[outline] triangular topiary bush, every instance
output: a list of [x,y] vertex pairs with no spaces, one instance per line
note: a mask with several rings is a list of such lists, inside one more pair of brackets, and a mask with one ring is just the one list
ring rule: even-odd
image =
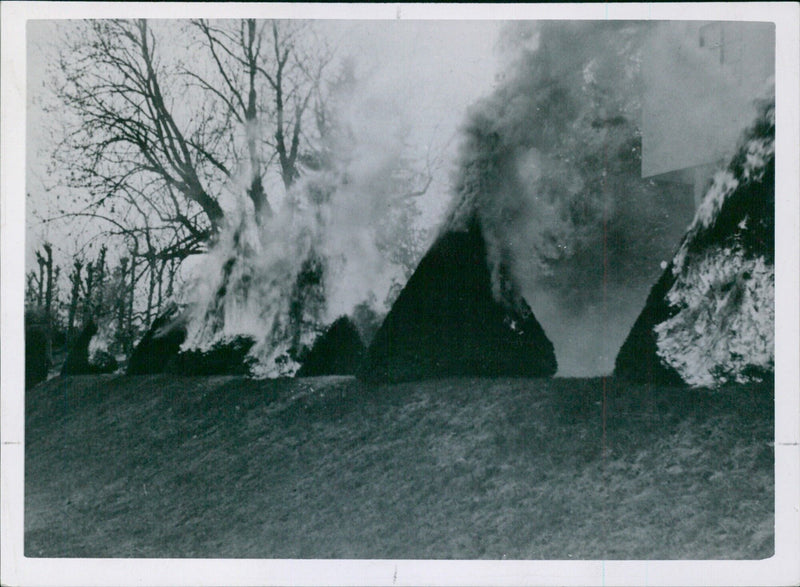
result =
[[675,255],[652,290],[640,315],[634,324],[616,359],[615,375],[635,381],[658,384],[687,384],[693,386],[713,386],[731,381],[743,382],[770,377],[774,367],[774,252],[775,202],[774,103],[764,104],[756,122],[746,133],[728,167],[717,173]]
[[90,355],[90,343],[98,332],[98,325],[90,318],[70,348],[61,369],[61,376],[106,373],[112,373],[117,369],[118,365],[115,357],[109,351],[97,351]]
[[312,347],[303,360],[302,365],[296,375],[300,377],[327,375],[351,375],[355,374],[364,356],[366,350],[356,327],[349,317],[343,316],[335,321],[314,343]]
[[557,369],[553,346],[506,271],[501,271],[494,284],[487,259],[487,250],[479,219],[474,216],[461,228],[450,228],[439,237],[424,257],[402,291],[373,339],[359,373],[360,378],[370,381],[401,381],[450,376],[552,376]]
[[132,375],[138,375],[162,373],[166,371],[169,365],[175,360],[186,337],[186,329],[177,306],[171,305],[155,319],[151,326],[134,349],[128,361],[127,374]]

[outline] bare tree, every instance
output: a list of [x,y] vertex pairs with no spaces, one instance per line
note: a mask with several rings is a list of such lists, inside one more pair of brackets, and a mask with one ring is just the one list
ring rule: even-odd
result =
[[266,23],[257,24],[254,19],[212,24],[205,20],[193,21],[194,26],[200,31],[215,65],[217,75],[213,78],[187,67],[184,72],[203,90],[209,92],[221,101],[227,111],[224,123],[230,125],[232,121],[245,128],[247,153],[246,159],[249,164],[250,182],[246,193],[254,205],[257,218],[271,211],[263,185],[263,173],[262,154],[258,144],[258,88],[259,64],[262,59],[263,30]]
[[[121,196],[129,202],[141,197],[141,205],[159,204],[154,213],[188,232],[189,240],[206,240],[221,228],[224,213],[217,196],[212,195],[231,175],[228,166],[214,154],[219,141],[203,132],[209,114],[200,109],[189,114],[180,100],[176,74],[162,63],[158,40],[146,21],[97,20],[83,23],[61,55],[60,66],[65,76],[56,91],[76,120],[61,150],[60,163],[69,167],[71,184],[89,191],[93,196],[85,209],[97,212],[109,201]],[[204,217],[198,224],[195,212],[199,208]]]
[[38,305],[43,307],[49,324],[52,320],[55,280],[52,245],[46,242],[42,246],[42,251],[35,251],[37,262],[39,267],[38,286]]
[[68,340],[72,340],[74,334],[75,322],[78,306],[80,302],[81,292],[83,280],[82,273],[84,263],[79,257],[73,261],[73,269],[69,277],[71,286],[67,325],[67,336]]
[[[291,190],[307,171],[333,167],[328,151],[338,147],[325,136],[337,122],[329,99],[335,89],[328,79],[333,52],[323,39],[315,38],[312,24],[293,21],[261,21],[249,19],[236,21],[149,22],[144,20],[88,21],[65,26],[67,43],[62,46],[55,91],[65,109],[60,115],[69,129],[54,158],[66,185],[83,200],[70,202],[61,216],[103,222],[95,225],[105,241],[113,242],[116,271],[99,278],[97,265],[87,263],[73,275],[89,309],[104,280],[129,289],[102,302],[104,306],[114,306],[119,340],[130,340],[140,320],[148,324],[173,292],[178,268],[187,256],[205,251],[225,226],[232,208],[229,196],[252,205],[257,221],[270,215],[275,191],[302,196],[301,190]],[[389,182],[398,197],[386,219],[392,230],[385,247],[390,252],[394,235],[412,226],[419,214],[414,199],[428,190],[431,178],[408,169]],[[421,237],[414,232],[396,254],[396,262],[411,267]],[[319,251],[312,251],[303,270],[322,284],[323,261]],[[319,304],[303,291],[306,281],[297,282],[298,313]],[[355,85],[352,67],[340,82]],[[74,326],[76,308],[67,322]],[[230,271],[231,263],[224,263],[223,272]],[[246,184],[236,191],[243,176]]]
[[254,205],[258,218],[263,211],[269,213],[270,207],[264,189],[263,176],[271,162],[277,159],[279,175],[287,191],[301,174],[299,164],[303,151],[311,148],[312,139],[305,123],[312,97],[319,96],[323,76],[334,52],[319,38],[309,47],[302,42],[304,35],[309,35],[308,25],[287,21],[258,21],[249,19],[239,21],[193,21],[214,64],[213,71],[204,74],[196,69],[186,68],[185,73],[195,84],[217,100],[226,112],[226,122],[233,121],[245,130],[246,152],[237,158],[249,164],[250,177],[247,192]]
[[[277,172],[287,190],[301,173],[299,162],[313,140],[304,123],[311,97],[319,94],[320,80],[333,53],[318,39],[305,44],[307,24],[252,20],[151,25],[146,20],[87,21],[66,30],[55,91],[66,108],[67,136],[56,151],[55,167],[66,171],[66,183],[84,194],[84,205],[63,210],[62,214],[104,220],[108,235],[149,241],[150,268],[173,257],[179,261],[192,254],[202,252],[224,223],[225,213],[220,198],[243,167],[250,169],[247,194],[259,216],[271,210],[264,187],[264,173],[277,161]],[[194,33],[196,42],[190,49],[204,51],[210,60],[181,58],[179,49]],[[162,51],[167,30],[172,37],[169,51]],[[244,147],[237,138],[244,129]]]
[[329,47],[316,45],[315,54],[303,49],[298,40],[300,29],[294,28],[287,22],[271,21],[271,46],[274,58],[268,62],[272,69],[262,68],[261,72],[267,80],[273,92],[273,98],[269,112],[273,117],[275,126],[273,146],[279,157],[281,177],[287,190],[300,175],[298,158],[305,129],[303,122],[312,96],[319,96],[324,72],[333,57],[333,52]]

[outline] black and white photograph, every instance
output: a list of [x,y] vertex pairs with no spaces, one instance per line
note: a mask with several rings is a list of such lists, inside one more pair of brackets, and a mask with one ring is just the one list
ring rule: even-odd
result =
[[3,519],[4,585],[43,584],[403,584],[571,585],[586,584],[793,584],[800,579],[799,542],[798,236],[798,5],[725,5],[594,7],[395,5],[150,5],[78,4],[62,13],[21,3],[4,3],[3,52]]

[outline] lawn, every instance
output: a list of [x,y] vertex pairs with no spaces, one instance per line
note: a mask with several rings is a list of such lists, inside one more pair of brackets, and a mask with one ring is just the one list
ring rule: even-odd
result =
[[449,379],[373,387],[345,377],[257,381],[239,377],[109,376],[55,378],[28,391],[26,403],[25,555],[36,557],[126,557],[518,559],[756,559],[773,554],[773,387],[771,383],[696,391],[628,385],[609,379]]

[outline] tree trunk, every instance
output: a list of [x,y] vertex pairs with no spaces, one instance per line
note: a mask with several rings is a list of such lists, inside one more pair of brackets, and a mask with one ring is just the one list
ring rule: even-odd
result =
[[83,324],[88,324],[89,319],[93,317],[92,299],[94,280],[94,265],[90,261],[87,265],[87,272],[85,282],[85,293],[83,307]]
[[[160,315],[163,302],[163,286],[164,272],[167,262],[165,259],[161,259],[157,281],[157,292],[156,315]],[[150,324],[148,321],[147,326],[149,329]]]
[[74,335],[75,323],[75,319],[79,303],[81,284],[81,276],[82,264],[80,260],[75,260],[73,271],[70,277],[71,285],[70,302],[68,314],[67,336],[67,340],[71,341]]
[[125,350],[125,334],[127,299],[126,283],[128,272],[128,259],[123,257],[120,261],[120,281],[122,290],[117,297],[116,301],[117,319],[117,340],[120,350]]
[[175,263],[174,259],[170,259],[170,267],[168,273],[169,278],[168,281],[168,285],[166,295],[167,299],[171,299],[174,294],[174,279],[176,271]]
[[147,304],[144,323],[144,327],[148,328],[151,322],[151,318],[156,287],[156,273],[154,252],[150,250],[147,258],[149,278]]
[[256,24],[254,19],[247,19],[247,26],[248,36],[247,40],[246,53],[248,64],[249,83],[248,102],[245,114],[247,144],[251,170],[251,181],[248,190],[248,194],[254,205],[256,220],[260,221],[263,214],[271,215],[271,210],[263,187],[261,161],[257,143],[258,124],[257,117],[257,96],[255,86],[255,78],[258,66],[257,57],[253,50],[253,46],[256,40]]
[[53,278],[53,270],[52,247],[50,244],[45,244],[44,247],[46,255],[46,273],[47,277],[45,299],[45,308],[48,324],[49,326],[51,319],[53,295],[53,289],[54,285]]
[[37,304],[40,307],[42,307],[44,302],[44,294],[45,272],[45,261],[40,252],[38,250],[36,254],[39,271],[38,283]]
[[105,277],[105,259],[107,250],[105,246],[102,246],[99,253],[98,258],[95,263],[95,272],[97,276],[96,280],[95,295],[95,314],[103,308],[104,300],[104,290],[103,292]]
[[45,309],[47,337],[48,343],[46,352],[47,354],[48,364],[52,365],[52,349],[51,345],[53,325],[52,309],[54,284],[53,275],[53,268],[52,247],[48,242],[44,246],[46,257],[46,272],[47,278],[45,298]]
[[131,256],[130,273],[130,285],[129,294],[127,298],[125,341],[125,354],[129,355],[132,350],[133,328],[133,312],[135,293],[136,277],[135,272],[137,264],[136,261],[136,256],[138,252],[138,246],[135,246]]

